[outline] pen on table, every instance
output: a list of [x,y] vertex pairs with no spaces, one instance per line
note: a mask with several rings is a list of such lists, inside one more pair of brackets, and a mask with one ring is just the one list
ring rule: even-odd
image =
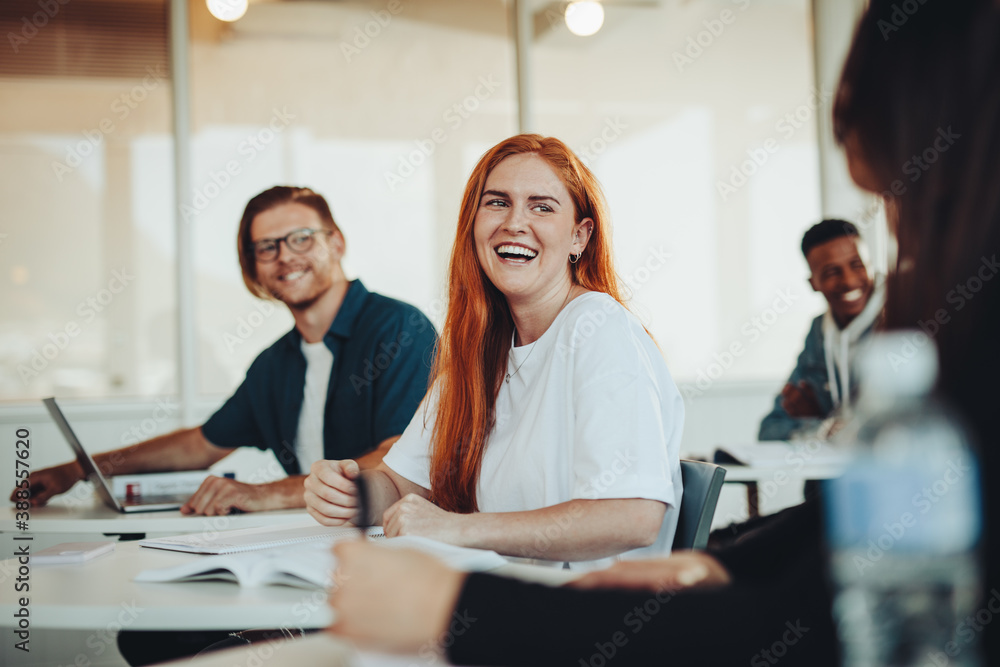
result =
[[358,513],[355,519],[355,526],[360,530],[362,539],[365,539],[367,535],[367,528],[371,526],[370,502],[367,483],[363,476],[360,473],[354,481],[357,493],[358,505]]

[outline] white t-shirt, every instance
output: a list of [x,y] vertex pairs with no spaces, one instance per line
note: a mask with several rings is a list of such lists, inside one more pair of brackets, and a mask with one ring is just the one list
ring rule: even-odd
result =
[[296,454],[302,474],[309,474],[311,465],[325,457],[324,438],[325,415],[326,401],[334,357],[332,352],[323,341],[308,344],[303,338],[301,348],[306,360],[306,369],[303,400],[300,412],[295,447]]
[[[511,349],[508,362],[509,383],[502,381],[496,404],[496,424],[486,443],[477,491],[478,508],[483,512],[509,512],[533,510],[577,499],[645,498],[669,504],[657,541],[649,547],[626,552],[628,558],[663,556],[669,553],[677,523],[677,510],[682,491],[679,451],[684,415],[683,401],[660,352],[637,318],[606,294],[590,292],[571,300],[541,337],[532,344]],[[432,391],[384,460],[393,471],[424,488],[430,488],[430,442],[437,395]],[[602,568],[616,559],[570,563],[574,569]]]

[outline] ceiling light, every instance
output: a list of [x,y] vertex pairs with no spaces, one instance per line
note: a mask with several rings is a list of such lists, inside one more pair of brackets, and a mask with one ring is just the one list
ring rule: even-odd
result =
[[205,0],[209,11],[217,19],[227,22],[233,22],[238,20],[244,16],[248,7],[248,0]]
[[602,4],[596,1],[579,1],[570,3],[565,9],[565,22],[570,31],[579,36],[590,36],[599,31],[604,21],[604,10]]

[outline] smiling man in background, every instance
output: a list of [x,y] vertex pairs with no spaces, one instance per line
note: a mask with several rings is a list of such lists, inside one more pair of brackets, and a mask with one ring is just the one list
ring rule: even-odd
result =
[[774,409],[761,422],[759,440],[784,440],[817,434],[826,419],[843,414],[849,409],[854,383],[850,376],[850,362],[857,343],[871,332],[884,304],[884,290],[880,280],[873,280],[861,256],[859,231],[851,222],[828,218],[812,227],[804,234],[801,247],[810,270],[809,282],[814,291],[822,293],[828,304],[827,311],[814,319],[795,369],[775,401]]
[[[269,483],[250,484],[210,475],[180,511],[189,514],[222,515],[234,510],[253,511],[303,507],[303,482],[312,464],[323,459],[355,459],[361,468],[375,467],[412,418],[426,390],[436,336],[432,323],[414,306],[368,291],[359,280],[348,281],[340,264],[347,245],[324,197],[307,188],[278,186],[251,198],[241,218],[237,242],[244,283],[254,296],[284,302],[294,319],[295,327],[256,357],[239,388],[203,426],[179,430],[121,449],[96,455],[93,459],[106,475],[200,469],[208,468],[243,445],[271,450],[289,477]],[[34,472],[30,477],[32,503],[39,506],[84,478],[82,469],[75,461]]]

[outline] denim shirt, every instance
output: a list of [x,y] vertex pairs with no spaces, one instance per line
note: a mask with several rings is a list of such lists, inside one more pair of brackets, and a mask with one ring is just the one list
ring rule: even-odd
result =
[[[823,330],[823,314],[814,319],[795,367],[786,383],[796,385],[802,380],[813,389],[823,417],[819,418],[793,418],[781,407],[782,397],[780,392],[775,400],[773,409],[763,420],[760,426],[758,437],[759,441],[780,440],[790,440],[795,433],[817,429],[822,421],[833,413],[834,407],[830,389],[830,379],[826,363]],[[852,393],[858,388],[855,374],[851,373],[850,381]],[[868,335],[874,327],[870,326],[862,335],[862,339]],[[839,382],[839,373],[834,381]]]

